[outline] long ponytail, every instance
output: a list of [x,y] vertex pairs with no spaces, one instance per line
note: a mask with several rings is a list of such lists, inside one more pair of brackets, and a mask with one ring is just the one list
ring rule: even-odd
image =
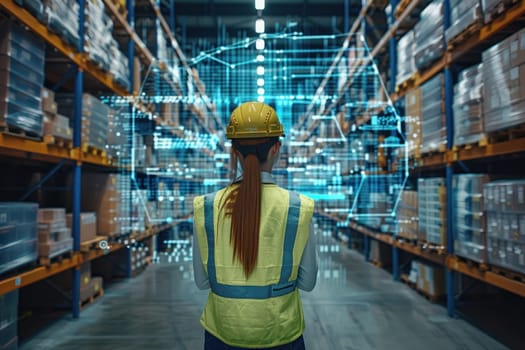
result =
[[243,170],[242,181],[232,190],[228,194],[226,199],[223,203],[222,208],[226,207],[226,215],[231,216],[230,239],[230,243],[233,248],[233,259],[238,259],[243,267],[246,278],[248,278],[254,270],[257,263],[259,243],[259,237],[261,206],[261,195],[262,191],[260,170],[261,163],[265,162],[269,149],[279,140],[276,138],[266,139],[252,140],[244,142],[235,142],[232,146],[232,153],[236,151],[240,152],[243,156],[243,161],[242,166]]

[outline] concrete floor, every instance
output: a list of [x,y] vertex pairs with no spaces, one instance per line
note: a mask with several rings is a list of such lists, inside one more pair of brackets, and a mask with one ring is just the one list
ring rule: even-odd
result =
[[[440,349],[505,349],[505,347],[479,330],[462,320],[448,318],[444,307],[431,303],[403,284],[392,281],[391,274],[364,262],[361,254],[343,248],[329,238],[318,235],[319,273],[318,284],[312,293],[303,293],[306,324],[305,339],[307,349],[314,350],[341,349]],[[190,257],[186,261],[156,264],[150,267],[138,277],[111,286],[102,299],[82,312],[80,319],[76,320],[67,317],[57,322],[20,346],[20,350],[82,350],[86,349],[107,350],[161,349],[192,350],[203,348],[203,331],[199,323],[199,317],[208,292],[198,291],[193,283]]]

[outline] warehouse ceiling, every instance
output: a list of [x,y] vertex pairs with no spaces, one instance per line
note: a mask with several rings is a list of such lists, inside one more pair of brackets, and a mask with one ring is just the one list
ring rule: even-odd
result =
[[[254,28],[258,14],[254,4],[255,0],[174,0],[175,32],[177,38],[191,56],[191,46],[224,44],[220,41],[256,36]],[[266,8],[260,13],[266,24],[266,33],[300,32],[306,35],[331,34],[345,33],[345,0],[266,0]],[[389,1],[376,1],[377,7],[368,12],[371,18],[378,17],[377,23],[381,26],[385,25],[384,10]],[[349,20],[346,26],[350,27],[359,14],[361,7],[362,0],[349,0]],[[161,0],[161,9],[167,19],[169,18],[171,0]],[[148,11],[143,11],[139,8],[136,12],[136,16],[148,16]],[[370,32],[372,41],[377,33]],[[139,7],[142,0],[136,0]]]

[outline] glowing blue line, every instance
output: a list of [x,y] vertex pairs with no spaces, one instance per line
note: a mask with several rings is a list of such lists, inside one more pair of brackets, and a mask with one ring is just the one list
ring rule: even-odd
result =
[[359,198],[359,195],[366,179],[368,175],[364,174],[362,176],[361,182],[356,192],[355,191],[355,196],[354,200],[350,213],[353,213],[357,205],[357,202]]

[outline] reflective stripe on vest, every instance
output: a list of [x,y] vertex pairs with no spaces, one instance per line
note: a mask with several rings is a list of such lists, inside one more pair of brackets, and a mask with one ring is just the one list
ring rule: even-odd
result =
[[265,299],[285,295],[294,291],[297,284],[297,280],[288,281],[292,273],[293,259],[293,249],[296,237],[301,203],[299,194],[295,192],[289,191],[289,205],[283,251],[283,257],[279,283],[265,286],[244,286],[228,285],[217,282],[215,263],[215,235],[213,209],[215,197],[216,193],[206,195],[204,198],[204,215],[205,227],[208,244],[208,254],[207,271],[211,289],[214,293],[222,297],[228,298],[251,299]]

